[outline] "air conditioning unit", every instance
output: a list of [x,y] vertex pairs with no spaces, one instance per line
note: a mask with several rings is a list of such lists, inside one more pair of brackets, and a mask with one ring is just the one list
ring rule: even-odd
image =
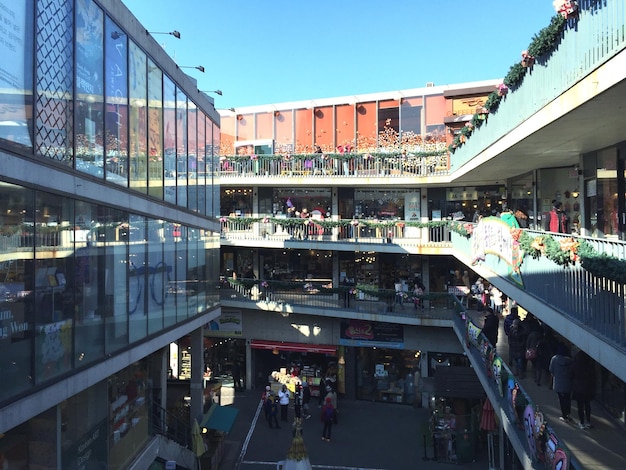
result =
[[433,82],[427,82],[426,85],[426,87],[434,87],[435,85],[435,83]]

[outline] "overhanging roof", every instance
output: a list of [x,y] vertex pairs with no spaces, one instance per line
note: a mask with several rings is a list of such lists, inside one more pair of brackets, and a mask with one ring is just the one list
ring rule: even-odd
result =
[[307,352],[311,353],[332,354],[336,354],[336,346],[330,345],[325,345],[301,343],[259,340],[251,340],[250,345],[251,348],[270,350],[278,349],[280,351]]
[[229,433],[239,412],[237,408],[230,406],[221,406],[215,403],[211,407],[208,412],[204,414],[201,422],[200,427],[220,431],[225,433]]

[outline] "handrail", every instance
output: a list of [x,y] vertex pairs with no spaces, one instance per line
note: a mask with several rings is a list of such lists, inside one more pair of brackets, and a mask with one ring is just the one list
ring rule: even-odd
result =
[[184,447],[190,449],[192,448],[192,429],[190,425],[168,410],[162,407],[157,403],[153,402],[150,423],[151,434],[158,434],[162,435]]

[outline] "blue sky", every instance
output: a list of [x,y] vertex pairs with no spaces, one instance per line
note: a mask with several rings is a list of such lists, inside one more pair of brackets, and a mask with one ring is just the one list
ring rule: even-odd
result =
[[488,0],[465,2],[458,0],[361,0],[271,0],[121,0],[148,30],[164,32],[178,30],[181,34],[180,40],[168,35],[154,35],[178,65],[188,66],[203,65],[207,72],[188,69],[187,73],[198,80],[199,90],[223,90],[223,96],[214,96],[217,109],[418,88],[429,82],[441,85],[502,78],[513,64],[521,59],[521,51],[527,48],[535,34],[548,25],[555,12],[551,0],[527,0],[523,2]]

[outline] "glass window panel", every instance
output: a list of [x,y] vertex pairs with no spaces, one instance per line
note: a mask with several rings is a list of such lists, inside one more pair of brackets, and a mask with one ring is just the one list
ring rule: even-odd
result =
[[72,365],[72,338],[75,300],[73,290],[67,284],[68,274],[74,266],[73,247],[70,241],[70,223],[73,219],[73,207],[68,198],[44,192],[36,192],[35,207],[35,290],[34,294],[35,330],[35,381],[40,383],[68,371]]
[[128,308],[129,320],[129,342],[132,343],[141,339],[147,335],[147,299],[150,288],[149,280],[150,276],[150,266],[147,259],[147,235],[146,218],[141,216],[131,214],[129,218],[129,230],[128,234],[129,242],[129,273],[128,300],[129,304]]
[[164,172],[163,167],[163,74],[153,61],[148,60],[148,120],[149,130],[148,134],[149,142],[149,157],[148,162],[149,194],[158,199],[163,199],[163,176]]
[[198,143],[197,136],[197,106],[189,99],[188,104],[188,147],[187,170],[188,192],[188,199],[187,206],[190,210],[197,211],[198,206],[197,183],[197,173],[198,169],[197,152]]
[[187,207],[187,116],[187,98],[182,89],[176,88],[176,106],[177,110],[176,115],[177,165],[176,171],[177,199],[176,203],[182,207]]
[[0,389],[0,401],[4,401],[32,387],[34,374],[31,367],[33,362],[34,314],[33,308],[34,290],[33,276],[34,244],[33,216],[34,212],[34,191],[18,186],[0,182],[0,248],[2,259],[0,266],[0,322],[0,367],[3,383]]
[[171,203],[176,203],[176,94],[174,82],[166,76],[163,77],[163,91],[164,151],[164,200]]
[[163,262],[166,273],[167,290],[164,301],[164,327],[166,328],[176,323],[176,274],[175,269],[177,256],[176,249],[181,237],[181,231],[180,224],[165,222],[163,225]]
[[399,137],[399,115],[398,100],[391,100],[379,102],[378,119],[378,146],[383,149],[394,150],[399,149],[400,142]]
[[199,261],[200,252],[199,251],[199,230],[195,228],[188,228],[187,259],[187,271],[186,286],[185,290],[188,308],[188,317],[192,317],[200,313],[201,306],[198,301],[198,291],[204,276],[202,272],[203,266]]
[[186,254],[187,246],[187,227],[182,225],[178,227],[180,236],[176,239],[176,255],[177,253],[175,268],[174,293],[176,296],[176,316],[177,322],[184,321],[188,315],[188,311],[186,290],[187,274],[187,258]]
[[106,310],[99,302],[99,286],[103,284],[100,279],[105,271],[104,267],[105,259],[104,244],[97,241],[101,233],[96,222],[98,218],[98,205],[76,200],[73,224],[73,232],[75,253],[74,258],[74,268],[68,272],[67,281],[69,288],[74,290],[75,300],[75,360],[77,365],[84,365],[101,359],[105,351],[104,344],[104,321]]
[[256,120],[255,139],[258,140],[273,140],[273,130],[274,116],[275,112],[260,112],[255,115]]
[[129,285],[129,259],[128,250],[129,228],[129,217],[127,212],[99,206],[99,213],[96,230],[99,250],[103,252],[103,261],[98,267],[99,271],[98,280],[98,306],[102,308],[105,319],[105,330],[106,352],[110,353],[124,347],[128,344],[128,319],[130,298]]
[[170,280],[172,267],[167,265],[164,258],[164,244],[166,240],[166,224],[161,220],[148,219],[148,288],[149,292],[147,301],[148,305],[147,313],[148,317],[148,334],[152,334],[157,332],[163,328],[163,315],[167,294],[168,281]]
[[435,125],[439,125],[443,123],[446,115],[446,99],[441,95],[437,96],[425,96],[425,121],[427,126]]
[[312,152],[313,146],[313,136],[311,131],[313,122],[312,114],[313,114],[311,109],[299,109],[295,111],[295,153],[307,153]]
[[375,102],[370,102],[368,103],[361,103],[357,104],[356,112],[357,130],[357,147],[359,152],[374,151],[377,149],[377,110]]
[[330,148],[334,149],[335,146],[333,141],[335,133],[333,123],[334,119],[333,106],[329,106],[327,107],[319,107],[314,110],[314,125],[315,133],[314,144],[319,146],[323,149]]
[[211,206],[211,211],[210,216],[216,217],[221,213],[219,205],[220,197],[219,198],[220,192],[219,176],[218,174],[220,155],[222,155],[221,135],[220,128],[214,123],[212,123],[212,140],[213,160]]
[[32,98],[33,94],[32,63],[30,59],[33,55],[33,9],[32,2],[3,2],[3,33],[10,31],[10,34],[3,34],[3,39],[0,43],[0,56],[2,60],[0,79],[0,141],[22,148],[32,149]]
[[[355,116],[354,118],[355,109],[355,105],[338,105],[336,109],[335,140],[336,146],[349,146],[353,149],[355,146]],[[332,152],[336,149],[332,147],[326,148],[322,146],[322,150],[326,152]]]
[[147,193],[147,75],[147,57],[134,43],[130,42],[129,53],[129,69],[130,87],[129,91],[130,103],[130,113],[129,166],[129,183],[131,188],[139,192]]
[[235,115],[231,116],[221,116],[220,120],[221,142],[221,149],[222,155],[234,155],[235,130],[237,122],[238,122]]
[[293,152],[294,147],[293,138],[293,127],[294,113],[291,109],[284,111],[280,111],[279,115],[275,117],[275,153],[277,154]]
[[[74,92],[73,63],[74,52],[73,37],[73,3],[62,0],[42,0],[37,2],[36,86],[37,90],[36,122],[35,126],[36,146],[35,153],[68,165],[73,166],[73,125],[71,107]],[[34,2],[20,2],[29,6]]]
[[254,114],[238,114],[236,118],[237,134],[237,141],[246,141],[254,139]]
[[105,150],[106,154],[105,171],[107,180],[125,187],[128,186],[128,70],[127,64],[128,48],[127,35],[121,32],[119,27],[107,16],[105,24],[105,122]]
[[198,164],[197,179],[198,201],[198,212],[205,215],[207,212],[206,206],[207,182],[208,168],[210,161],[206,157],[207,144],[206,137],[206,115],[200,111],[198,113],[198,152],[197,156]]
[[103,36],[104,22],[104,12],[92,1],[77,2],[76,11],[76,66],[75,70],[76,78],[76,107],[74,115],[75,123],[75,141],[76,169],[94,176],[104,177],[104,140],[103,136],[104,118],[104,104],[103,100],[104,90],[103,76],[104,64]]
[[420,98],[405,98],[401,100],[400,113],[401,111],[401,140],[403,148],[408,150],[421,151],[418,147],[422,143],[421,132],[422,99]]

